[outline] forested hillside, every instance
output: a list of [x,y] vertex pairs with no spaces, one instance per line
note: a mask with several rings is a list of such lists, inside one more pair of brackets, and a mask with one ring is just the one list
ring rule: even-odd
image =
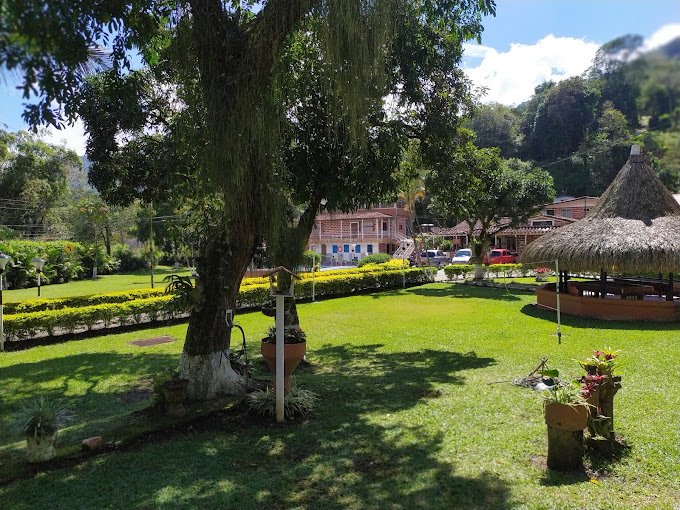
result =
[[499,147],[504,157],[516,157],[532,161],[552,174],[558,195],[600,195],[610,183],[627,158],[631,143],[640,143],[665,184],[674,192],[680,191],[680,38],[653,52],[642,53],[642,36],[627,35],[607,43],[599,49],[591,67],[583,76],[570,78],[558,83],[547,82],[536,87],[534,95],[526,102],[513,108],[497,104],[480,106],[470,124],[476,135],[476,144],[480,147]]

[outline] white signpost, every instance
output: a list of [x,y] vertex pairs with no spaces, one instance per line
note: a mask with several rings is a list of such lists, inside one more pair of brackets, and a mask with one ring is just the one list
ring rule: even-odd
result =
[[[294,297],[294,280],[299,278],[294,273],[282,266],[280,266],[267,273],[270,280],[270,296],[276,297],[276,315],[275,319],[276,339],[275,381],[276,405],[276,418],[277,422],[284,422],[284,401],[285,397],[284,378],[284,353],[285,331],[285,297]],[[281,273],[287,273],[290,277],[290,284],[287,288],[283,288],[283,282],[279,281]]]

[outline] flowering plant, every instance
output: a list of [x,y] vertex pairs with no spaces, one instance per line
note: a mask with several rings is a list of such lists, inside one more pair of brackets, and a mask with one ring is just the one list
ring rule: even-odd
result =
[[608,348],[601,350],[594,350],[592,356],[578,361],[579,365],[585,370],[587,374],[595,376],[596,375],[602,376],[607,375],[611,375],[618,362],[617,363],[618,352]]
[[535,269],[535,271],[536,273],[541,274],[549,273],[550,272],[550,268],[544,266],[540,266]]

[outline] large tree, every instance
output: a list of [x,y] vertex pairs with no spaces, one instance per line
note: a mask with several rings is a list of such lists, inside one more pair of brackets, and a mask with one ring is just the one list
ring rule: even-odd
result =
[[[225,310],[234,308],[240,282],[257,246],[283,213],[285,201],[279,198],[281,137],[286,118],[280,99],[280,82],[289,70],[278,66],[278,56],[302,24],[315,17],[317,25],[304,27],[318,34],[321,55],[335,73],[327,86],[335,104],[342,104],[346,120],[342,126],[362,151],[367,147],[361,123],[372,107],[375,89],[385,95],[399,90],[390,77],[398,61],[387,57],[396,40],[428,21],[442,33],[437,46],[410,45],[408,58],[424,62],[452,44],[481,32],[480,15],[494,10],[492,0],[443,1],[271,0],[265,2],[206,0],[179,2],[140,0],[129,3],[80,3],[76,8],[67,0],[41,1],[7,1],[1,6],[0,33],[11,34],[0,43],[0,62],[10,68],[20,68],[24,73],[26,95],[37,85],[41,95],[37,105],[26,107],[28,120],[57,124],[79,111],[84,65],[101,55],[91,49],[105,43],[113,50],[107,57],[115,79],[122,77],[132,49],[138,49],[148,64],[158,67],[170,79],[164,93],[176,115],[193,119],[183,131],[180,123],[163,127],[159,118],[155,126],[159,133],[171,132],[178,143],[168,148],[157,146],[158,158],[170,157],[169,163],[184,169],[193,181],[183,183],[186,189],[193,188],[204,210],[197,262],[197,299],[191,314],[180,365],[183,374],[190,379],[190,397],[202,400],[243,388],[243,382],[224,362],[231,336],[225,321]],[[131,103],[112,102],[111,109],[120,111],[139,135],[146,132],[155,119],[147,114],[158,109],[145,102],[140,109]],[[97,138],[109,144],[100,161],[117,154],[129,133],[126,123],[111,122],[106,130],[97,133]],[[438,86],[460,78],[460,72],[431,75],[420,94],[437,98]],[[403,84],[416,83],[423,78],[416,65],[403,75]],[[450,111],[439,113],[435,109],[427,115],[444,123]],[[140,149],[151,151],[152,139],[147,134]],[[126,157],[133,161],[135,151],[129,150]],[[444,94],[438,101],[448,101]]]
[[435,198],[438,208],[451,214],[467,222],[472,241],[477,268],[475,278],[482,278],[481,258],[489,249],[494,232],[493,228],[498,226],[503,218],[509,218],[511,227],[523,222],[541,206],[554,198],[553,180],[548,173],[527,163],[516,159],[503,160],[497,148],[477,148],[470,140],[457,145],[454,150],[441,154],[440,160],[433,165],[427,183]]
[[25,236],[31,237],[49,234],[51,228],[50,217],[51,212],[68,191],[67,175],[81,166],[80,159],[73,151],[50,145],[40,140],[33,134],[26,132],[11,133],[0,130],[0,223],[8,226]]

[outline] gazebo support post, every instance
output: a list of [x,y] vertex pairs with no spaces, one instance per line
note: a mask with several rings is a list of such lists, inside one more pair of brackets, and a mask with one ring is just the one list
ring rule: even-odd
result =
[[666,301],[673,301],[674,289],[674,274],[671,272],[669,275],[668,291],[666,297]]
[[605,270],[601,268],[600,277],[600,298],[605,298],[606,296],[606,286],[607,274]]

